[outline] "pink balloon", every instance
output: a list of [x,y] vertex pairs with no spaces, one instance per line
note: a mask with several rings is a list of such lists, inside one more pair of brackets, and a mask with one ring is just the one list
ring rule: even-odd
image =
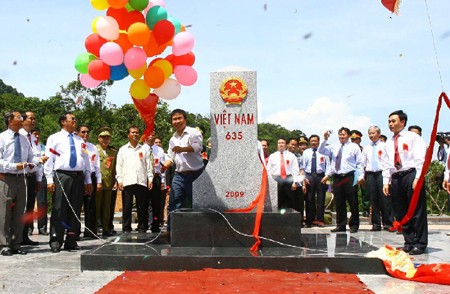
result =
[[190,86],[194,84],[197,80],[197,72],[190,66],[183,65],[179,65],[174,68],[174,73],[176,78],[181,85],[186,86]]
[[161,87],[154,89],[154,93],[159,96],[159,97],[167,100],[171,100],[175,99],[179,95],[181,91],[181,87],[177,80],[171,78],[167,78]]
[[147,56],[145,52],[142,48],[138,47],[135,47],[131,48],[125,53],[124,58],[124,63],[128,70],[134,70],[138,69],[143,66],[146,62]]
[[92,78],[89,74],[80,74],[79,77],[80,82],[84,87],[89,88],[94,88],[98,86],[103,81],[96,80]]
[[100,49],[100,58],[107,64],[113,66],[119,65],[123,63],[124,55],[122,49],[119,44],[112,42],[108,42],[104,44],[103,44]]
[[176,56],[178,56],[186,54],[190,52],[194,46],[194,37],[192,33],[188,32],[184,31],[186,32],[181,32],[175,35],[173,39],[172,49],[172,53]]
[[100,17],[96,23],[96,28],[99,35],[103,38],[107,40],[116,40],[119,36],[119,26],[117,20],[110,16],[102,16],[104,17]]
[[153,0],[149,1],[148,5],[143,11],[143,15],[146,15],[149,9],[153,7],[154,6],[160,6],[165,8],[166,7],[165,3],[161,0]]

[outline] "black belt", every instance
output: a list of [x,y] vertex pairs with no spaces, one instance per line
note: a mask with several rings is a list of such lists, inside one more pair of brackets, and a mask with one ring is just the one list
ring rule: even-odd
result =
[[395,172],[397,173],[392,174],[392,178],[397,178],[402,177],[416,170],[415,168],[410,168],[410,169],[403,171]]
[[366,175],[378,175],[382,173],[382,171],[375,171],[377,172],[371,171],[366,171],[366,173],[365,171]]
[[60,170],[56,170],[56,172],[64,174],[70,176],[74,177],[82,175],[84,175],[84,172],[82,171],[72,171]]
[[199,170],[191,171],[183,171],[179,172],[177,171],[175,172],[183,175],[186,175],[196,173],[202,170],[200,168]]
[[13,173],[0,173],[0,175],[8,176],[13,177],[23,177],[24,175],[26,176],[29,174],[25,173],[26,174],[22,173],[15,174]]
[[351,176],[353,175],[355,171],[353,171],[343,174],[334,174],[335,177],[342,178],[346,177]]
[[307,175],[312,176],[317,176],[324,177],[325,175],[325,173],[321,172],[323,173],[306,173]]

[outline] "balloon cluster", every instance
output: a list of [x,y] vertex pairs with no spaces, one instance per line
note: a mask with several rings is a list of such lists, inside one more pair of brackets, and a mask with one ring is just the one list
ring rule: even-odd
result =
[[[145,99],[152,92],[160,97],[168,100],[176,98],[181,93],[181,85],[186,86],[193,85],[197,79],[197,73],[192,66],[195,61],[195,55],[191,52],[194,45],[194,36],[186,30],[179,20],[168,15],[164,2],[160,0],[91,0],[92,6],[98,10],[106,10],[106,15],[97,17],[92,22],[92,33],[85,39],[85,45],[87,52],[79,54],[75,61],[75,67],[80,74],[79,79],[81,84],[88,88],[95,88],[103,81],[110,79],[114,81],[121,80],[130,75],[135,78],[130,87],[130,95],[136,99]],[[172,53],[163,58],[155,56],[162,54],[170,46]]]

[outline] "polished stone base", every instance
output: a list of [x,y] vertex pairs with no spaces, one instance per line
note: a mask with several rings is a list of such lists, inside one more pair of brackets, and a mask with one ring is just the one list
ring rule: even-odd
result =
[[[255,242],[254,237],[235,236],[236,232],[227,232],[229,225],[223,226],[223,216],[202,212],[173,214],[171,244],[168,238],[156,238],[157,234],[130,233],[121,235],[112,242],[100,246],[81,255],[81,270],[120,271],[131,270],[173,271],[190,270],[200,270],[204,268],[229,269],[244,269],[253,268],[279,270],[294,272],[323,272],[377,274],[386,274],[382,261],[375,258],[365,258],[364,254],[377,248],[355,238],[348,233],[316,234],[300,234],[300,228],[287,222],[269,224],[264,222],[271,218],[279,218],[279,215],[263,216],[260,236],[269,236],[275,241],[280,242],[265,241],[258,251],[250,252],[250,248]],[[236,221],[241,222],[240,218],[252,215],[225,215],[229,222],[237,229],[249,230],[246,225],[239,226]],[[290,216],[285,216],[286,221],[291,217],[296,218],[295,213]],[[228,235],[228,237],[219,237],[216,233]],[[282,230],[274,233],[271,230]],[[270,226],[275,226],[270,230],[267,230]],[[210,220],[205,223],[205,218]]]

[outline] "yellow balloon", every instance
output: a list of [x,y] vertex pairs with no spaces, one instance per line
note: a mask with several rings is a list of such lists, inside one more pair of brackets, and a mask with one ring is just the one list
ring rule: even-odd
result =
[[133,98],[138,99],[145,99],[150,93],[150,89],[147,85],[143,79],[135,79],[137,80],[133,81],[130,87],[130,93]]
[[171,63],[169,61],[162,59],[163,60],[159,60],[154,63],[153,66],[157,67],[163,70],[165,77],[165,79],[169,78],[172,75],[173,71],[173,67]]
[[104,10],[108,8],[109,8],[109,4],[108,4],[107,0],[91,0],[91,5],[92,5],[94,9],[99,10]]
[[141,68],[134,70],[128,70],[129,74],[135,79],[140,79],[144,74],[147,68],[147,64],[145,62],[144,64]]
[[102,18],[102,16],[98,16],[95,18],[94,19],[91,24],[91,26],[93,33],[98,33],[96,26],[97,23],[100,18]]

